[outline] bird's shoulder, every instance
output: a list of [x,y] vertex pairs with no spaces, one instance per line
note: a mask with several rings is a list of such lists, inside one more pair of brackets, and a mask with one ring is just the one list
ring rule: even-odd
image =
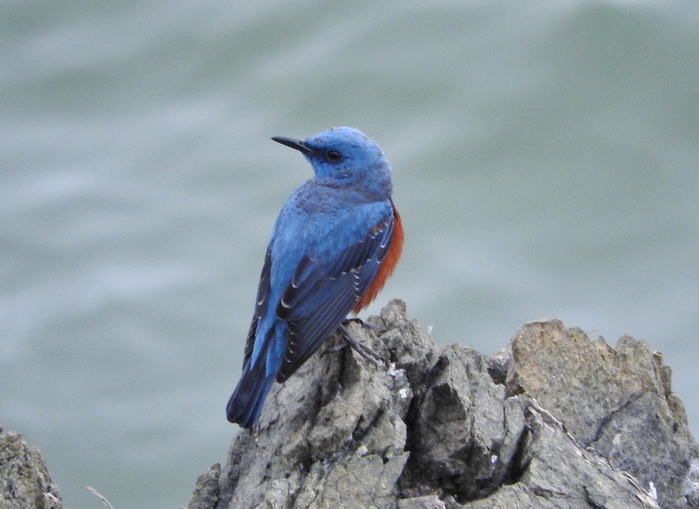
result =
[[351,234],[356,230],[355,238],[359,238],[366,233],[366,229],[372,227],[392,213],[390,198],[366,194],[360,189],[339,188],[320,184],[310,180],[297,189],[286,202],[279,216],[276,231],[287,231],[291,235],[325,236],[340,228]]
[[391,197],[387,192],[378,194],[361,186],[336,186],[318,182],[314,179],[310,179],[298,188],[294,192],[285,204],[285,208],[296,209],[310,213],[328,214],[337,210],[344,211],[367,204],[384,202]]
[[274,229],[270,245],[274,265],[282,264],[291,268],[307,255],[321,263],[328,262],[349,246],[364,239],[375,227],[393,216],[393,208],[388,198],[382,200],[368,199],[363,196],[350,196],[333,188],[306,183],[293,194],[282,209]]

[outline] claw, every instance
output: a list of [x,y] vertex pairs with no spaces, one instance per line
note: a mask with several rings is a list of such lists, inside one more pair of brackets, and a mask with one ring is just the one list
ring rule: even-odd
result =
[[378,367],[380,363],[385,365],[386,363],[385,359],[376,352],[370,347],[352,336],[344,324],[340,324],[339,329],[348,343],[349,343],[351,347],[365,359],[370,362],[375,366]]
[[350,318],[346,318],[342,325],[344,325],[351,322],[357,323],[362,326],[371,330],[376,330],[378,327],[372,323],[363,321],[361,318],[357,317],[354,317]]

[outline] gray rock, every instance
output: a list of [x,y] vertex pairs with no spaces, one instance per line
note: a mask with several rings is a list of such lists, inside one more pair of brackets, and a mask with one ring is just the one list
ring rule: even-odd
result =
[[447,492],[463,500],[481,499],[495,491],[510,475],[509,469],[525,430],[524,409],[526,405],[521,398],[508,398],[504,385],[494,383],[488,372],[488,359],[471,349],[451,345],[444,349],[420,389],[421,396],[416,402],[415,411],[411,418],[409,448],[411,455],[406,476]]
[[52,482],[41,454],[38,449],[28,446],[17,433],[4,431],[0,425],[0,509],[61,509],[63,505],[58,489]]
[[689,430],[683,405],[671,390],[671,369],[663,365],[661,354],[651,352],[646,344],[627,336],[622,337],[614,349],[601,338],[592,342],[580,329],[566,329],[559,320],[526,324],[511,341],[512,360],[508,374],[508,387],[511,393],[524,392],[537,400],[539,404],[557,417],[583,447],[592,447],[619,469],[630,473],[648,490],[656,489],[661,506],[667,508],[688,507],[685,496],[690,482],[690,463],[697,455],[697,447]]
[[220,464],[216,463],[208,471],[201,475],[197,480],[192,498],[191,498],[187,507],[190,509],[207,509],[215,506],[218,501],[220,492],[220,486],[219,482],[220,478],[221,470]]
[[[404,420],[412,396],[404,369],[379,369],[349,349],[340,338],[336,338],[283,385],[277,385],[270,394],[260,419],[253,429],[240,431],[231,450],[229,464],[222,470],[221,495],[222,507],[366,507],[395,505],[397,479],[401,474],[408,456],[405,452],[406,428]],[[356,335],[364,334],[362,327],[351,323],[349,330]]]
[[374,329],[351,323],[350,332],[385,357],[387,366],[375,366],[354,352],[339,338],[333,338],[284,384],[274,386],[258,423],[250,430],[241,430],[232,444],[226,465],[219,473],[215,468],[200,478],[188,509],[279,508],[450,508],[602,508],[613,509],[697,507],[699,466],[697,447],[689,431],[681,402],[670,390],[670,370],[643,344],[625,336],[614,349],[601,340],[591,341],[578,329],[565,329],[558,320],[527,325],[514,337],[507,351],[494,359],[459,345],[438,348],[416,322],[407,319],[404,302],[394,300],[372,321]]
[[489,497],[461,505],[451,505],[455,507],[472,509],[525,507],[530,508],[605,508],[609,509],[648,508],[658,508],[657,502],[643,490],[633,478],[615,469],[603,458],[594,451],[581,449],[575,439],[566,432],[559,421],[531,401],[525,411],[527,424],[521,447],[521,454],[515,458],[511,466],[518,477],[502,485]]

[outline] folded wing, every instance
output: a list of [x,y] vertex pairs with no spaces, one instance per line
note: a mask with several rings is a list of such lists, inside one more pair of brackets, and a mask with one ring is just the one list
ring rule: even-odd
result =
[[393,214],[389,214],[371,229],[364,238],[348,247],[332,260],[319,261],[306,254],[297,265],[290,283],[285,290],[276,309],[277,317],[287,323],[289,339],[280,369],[277,373],[276,380],[281,383],[297,370],[331,333],[335,331],[370,286],[391,246],[394,228]]

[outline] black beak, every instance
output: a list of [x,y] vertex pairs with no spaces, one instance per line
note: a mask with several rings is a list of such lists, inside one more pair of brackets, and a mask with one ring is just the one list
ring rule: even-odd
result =
[[270,138],[277,142],[299,151],[305,154],[311,155],[313,151],[301,140],[285,137],[278,137],[277,136]]

